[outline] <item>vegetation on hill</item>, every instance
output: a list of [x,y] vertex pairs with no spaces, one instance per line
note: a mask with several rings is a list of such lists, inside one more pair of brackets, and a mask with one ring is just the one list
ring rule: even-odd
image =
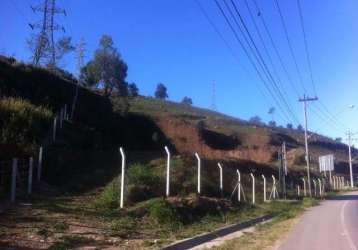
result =
[[[130,96],[124,96],[120,93],[105,93],[78,86],[75,82],[38,67],[0,59],[0,123],[1,147],[10,148],[12,144],[24,149],[38,147],[49,135],[53,118],[66,103],[70,108],[78,87],[78,100],[73,119],[65,122],[63,127],[58,133],[56,142],[45,146],[43,179],[54,187],[56,193],[76,195],[80,201],[80,206],[54,200],[41,204],[45,197],[38,199],[39,209],[61,211],[73,215],[84,214],[97,223],[106,225],[107,237],[115,236],[127,239],[140,232],[149,241],[154,237],[173,240],[208,230],[213,227],[274,211],[282,212],[284,208],[277,209],[275,204],[262,204],[262,196],[258,195],[259,206],[238,205],[233,191],[237,181],[236,169],[241,170],[242,183],[247,194],[251,191],[250,172],[257,176],[256,189],[263,190],[261,174],[278,177],[278,165],[277,154],[283,141],[287,143],[289,166],[287,184],[290,188],[287,196],[295,198],[295,186],[304,174],[303,132],[299,130],[265,125],[256,117],[251,123],[213,111],[194,107],[187,102],[179,103],[163,100],[167,97],[166,89],[155,98],[139,96],[135,85],[131,85]],[[317,167],[317,157],[321,154],[335,152],[337,159],[343,162],[343,171],[346,146],[331,139],[314,134],[310,140],[313,168]],[[125,182],[125,210],[120,210],[118,206],[120,162],[118,146],[123,146],[127,155]],[[165,144],[169,147],[172,153],[171,178],[171,197],[165,200]],[[195,195],[197,182],[197,163],[194,157],[196,151],[202,158],[202,197]],[[219,182],[218,160],[224,165],[224,190],[220,193]],[[1,158],[18,156],[15,151]],[[54,233],[44,229],[38,234]],[[313,176],[318,176],[318,172],[313,170]],[[59,244],[68,244],[63,239]]]
[[[7,145],[13,145],[13,147],[9,147],[19,150],[16,152],[7,152],[1,149],[0,158],[4,159],[8,159],[7,153],[11,155],[21,152],[29,154],[34,150],[35,146],[40,144],[41,140],[47,136],[50,131],[53,114],[49,109],[43,106],[36,106],[25,100],[18,98],[0,98],[0,144]],[[5,149],[4,145],[2,148]]]

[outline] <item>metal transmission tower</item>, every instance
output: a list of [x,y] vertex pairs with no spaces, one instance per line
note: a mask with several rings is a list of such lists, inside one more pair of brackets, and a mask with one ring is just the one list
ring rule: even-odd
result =
[[212,93],[211,108],[214,112],[215,111],[217,110],[216,103],[216,85],[215,81],[213,81],[212,86]]
[[305,95],[301,99],[300,97],[299,102],[303,102],[304,110],[305,131],[305,145],[306,155],[305,160],[306,158],[307,172],[308,186],[310,197],[312,194],[311,190],[310,171],[310,163],[308,145],[307,126],[307,102],[313,101],[317,101],[318,99],[317,97],[311,98]]
[[54,39],[54,31],[61,30],[65,33],[65,28],[55,23],[55,14],[62,14],[66,15],[65,9],[57,8],[54,0],[43,0],[43,3],[36,6],[31,6],[32,12],[38,12],[43,13],[42,20],[36,23],[29,24],[32,30],[36,29],[40,30],[35,39],[34,49],[33,56],[33,64],[38,65],[41,59],[47,59],[50,66],[56,66],[56,49]]

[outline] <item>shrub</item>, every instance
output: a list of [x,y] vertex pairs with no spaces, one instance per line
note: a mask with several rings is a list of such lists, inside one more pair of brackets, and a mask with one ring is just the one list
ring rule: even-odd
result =
[[128,178],[130,184],[128,194],[128,200],[134,202],[142,201],[160,195],[160,191],[161,181],[160,177],[154,173],[153,169],[148,165],[138,164],[138,163],[129,167],[128,172]]
[[149,207],[149,214],[150,218],[154,220],[156,223],[172,227],[173,228],[177,228],[181,226],[182,225],[180,217],[175,208],[171,206],[168,202],[163,199],[157,199],[152,201]]
[[101,194],[99,198],[95,201],[94,206],[95,204],[95,208],[102,210],[109,210],[116,209],[118,206],[119,195],[120,189],[118,184],[116,180],[115,180],[110,183],[110,184],[106,186],[104,190]]
[[42,106],[36,106],[30,103],[29,101],[18,98],[2,98],[0,101],[0,143],[9,144],[15,144],[27,146],[34,146],[34,144],[39,143],[49,132],[51,121],[53,115],[50,110]]

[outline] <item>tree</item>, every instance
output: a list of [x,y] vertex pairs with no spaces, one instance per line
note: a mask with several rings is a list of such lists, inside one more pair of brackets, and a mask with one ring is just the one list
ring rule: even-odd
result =
[[[48,39],[44,39],[43,34],[34,34],[27,40],[27,44],[33,55],[34,62],[42,63],[51,69],[55,70],[58,66],[57,62],[61,60],[63,56],[75,50],[75,46],[73,46],[71,37],[67,36],[60,37],[54,44],[55,62],[54,66],[52,62],[51,48]],[[39,48],[41,42],[43,44],[43,48],[40,53]]]
[[300,123],[297,127],[297,130],[301,132],[304,131],[304,130],[301,124]]
[[267,124],[271,127],[276,127],[276,122],[275,121],[271,121]]
[[113,41],[111,37],[107,35],[103,35],[100,39],[99,48],[95,51],[93,59],[88,62],[81,70],[81,75],[80,79],[84,81],[87,86],[90,87],[103,88],[105,95],[109,94],[115,89],[119,95],[123,96],[127,96],[128,94],[127,84],[125,80],[127,73],[128,67],[121,57],[117,50],[114,46]]
[[341,137],[337,137],[336,139],[335,137],[335,142],[342,143],[342,138]]
[[181,103],[187,105],[192,105],[193,104],[192,99],[186,96],[182,99]]
[[75,50],[75,46],[72,43],[72,38],[70,37],[61,37],[57,42],[55,46],[56,46],[56,61],[58,61],[62,59],[65,54],[72,52]]
[[293,129],[293,125],[290,123],[289,122],[286,126],[286,128],[292,130]]
[[258,125],[262,125],[263,124],[262,119],[258,116],[254,116],[250,118],[249,121],[251,123]]
[[128,85],[128,95],[132,97],[134,97],[138,96],[139,92],[139,90],[136,84],[134,83],[132,83]]
[[274,121],[274,117],[275,109],[274,107],[270,107],[269,112],[268,110],[268,114],[270,114],[272,118],[272,121]]
[[155,93],[155,97],[159,99],[164,99],[168,98],[167,89],[164,84],[160,83],[157,86]]

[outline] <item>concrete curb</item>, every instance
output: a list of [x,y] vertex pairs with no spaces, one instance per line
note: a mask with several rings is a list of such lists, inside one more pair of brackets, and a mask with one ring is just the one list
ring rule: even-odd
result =
[[247,221],[227,226],[216,230],[212,232],[203,234],[187,239],[182,240],[165,247],[161,249],[164,250],[184,250],[192,248],[202,244],[213,240],[227,235],[263,222],[264,222],[273,218],[273,215],[266,215]]

